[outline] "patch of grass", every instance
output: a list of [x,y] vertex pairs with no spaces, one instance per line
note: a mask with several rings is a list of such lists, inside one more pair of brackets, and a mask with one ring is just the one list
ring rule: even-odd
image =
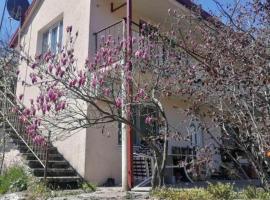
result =
[[233,200],[235,196],[235,193],[233,189],[233,185],[228,183],[225,184],[219,183],[215,184],[209,184],[207,188],[207,190],[211,195],[217,199],[224,200]]
[[3,194],[9,191],[12,192],[16,192],[26,190],[28,185],[28,177],[23,167],[15,166],[6,170],[0,177],[0,193]]
[[96,191],[96,185],[93,184],[88,182],[83,182],[81,185],[81,189],[85,192],[91,192]]
[[270,198],[270,192],[265,192],[262,188],[250,187],[250,186],[238,192],[234,191],[233,189],[233,185],[231,184],[225,184],[219,183],[217,184],[211,184],[206,188],[181,189],[167,188],[157,189],[152,191],[151,194],[152,196],[158,198],[156,199],[169,200],[269,200]]

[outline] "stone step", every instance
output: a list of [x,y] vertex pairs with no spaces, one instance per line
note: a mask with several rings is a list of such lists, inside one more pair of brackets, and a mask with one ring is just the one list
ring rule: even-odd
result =
[[[49,160],[48,163],[48,168],[58,168],[58,169],[60,168],[65,169],[69,168],[69,163],[66,161],[55,161]],[[39,161],[37,160],[28,160],[27,162],[29,167],[33,169],[34,168],[43,168],[43,167]]]
[[[64,161],[64,159],[62,155],[60,154],[48,154],[48,159],[52,161]],[[36,157],[31,153],[23,153],[22,156],[27,160],[36,160]],[[46,156],[41,156],[44,157]]]
[[[60,168],[50,168],[48,169],[47,170],[47,177],[65,177],[76,176],[76,172],[71,168],[61,169],[63,168],[58,169]],[[35,168],[33,169],[32,170],[32,171],[34,175],[34,176],[39,177],[43,177],[44,175],[44,168]]]

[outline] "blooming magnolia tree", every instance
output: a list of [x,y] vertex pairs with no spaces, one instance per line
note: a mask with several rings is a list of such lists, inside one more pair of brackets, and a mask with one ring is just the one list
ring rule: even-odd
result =
[[[229,7],[225,7],[218,1],[214,0],[220,11],[220,15],[215,18],[210,16],[207,21],[202,19],[200,10],[195,10],[198,15],[185,16],[176,11],[170,11],[170,17],[171,29],[167,37],[171,44],[171,49],[179,56],[179,52],[183,51],[197,61],[196,65],[192,63],[182,65],[178,70],[182,71],[181,78],[172,79],[171,85],[178,85],[183,87],[183,89],[178,88],[180,93],[189,97],[195,99],[193,106],[189,109],[189,113],[195,114],[204,122],[204,116],[206,115],[212,118],[214,123],[221,127],[223,132],[222,137],[218,137],[212,134],[206,123],[204,128],[223,149],[229,153],[228,149],[232,148],[241,150],[252,166],[265,189],[269,189],[269,157],[270,105],[270,83],[269,30],[269,23],[270,17],[269,10],[270,6],[268,1],[263,1],[251,0],[243,2],[237,1]],[[181,23],[186,19],[190,19],[191,25],[187,30],[181,29]],[[201,109],[202,105],[208,105],[209,109],[205,110]],[[225,146],[224,140],[229,140],[231,145]]]

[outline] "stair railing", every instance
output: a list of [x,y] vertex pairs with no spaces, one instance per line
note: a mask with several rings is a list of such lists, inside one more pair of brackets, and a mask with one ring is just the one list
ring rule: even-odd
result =
[[[6,95],[1,89],[0,92],[0,113],[3,117],[9,126],[10,126],[17,136],[25,145],[28,149],[35,157],[39,162],[44,169],[44,178],[46,181],[48,162],[48,158],[50,139],[50,131],[49,133],[49,137],[47,137],[47,140],[44,136],[45,141],[41,144],[35,142],[33,138],[28,134],[26,129],[26,125],[31,123],[27,118],[25,122],[26,123],[22,123],[19,118],[20,115],[23,116],[22,112],[19,110],[15,112],[12,111],[12,109],[17,107],[18,105],[11,100],[9,96],[12,96],[12,99],[16,100],[18,98],[11,91],[7,91],[8,95]],[[43,136],[42,135],[41,133],[37,131],[37,135]]]
[[[133,159],[134,161],[137,160],[137,162],[140,161],[142,162],[144,166],[145,174],[143,177],[143,179],[136,187],[140,187],[145,185],[149,183],[150,183],[152,177],[154,166],[154,164],[153,157],[151,156],[139,153],[134,153],[133,155]],[[134,169],[134,173],[135,172],[139,169]],[[136,177],[136,172],[134,175],[135,179]],[[142,179],[142,176],[138,175],[141,177]],[[132,164],[135,165],[136,167],[136,164]],[[141,167],[140,169],[143,170]]]

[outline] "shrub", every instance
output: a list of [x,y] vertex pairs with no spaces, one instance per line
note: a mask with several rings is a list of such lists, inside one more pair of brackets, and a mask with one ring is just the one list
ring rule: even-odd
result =
[[39,181],[35,180],[35,178],[34,177],[31,181],[31,184],[29,184],[28,191],[29,196],[28,198],[29,200],[44,199],[48,199],[46,198],[50,197],[50,192],[51,192],[49,188],[48,188],[44,182]]
[[161,199],[172,200],[214,200],[212,195],[210,193],[203,189],[196,188],[194,189],[180,189],[182,190],[174,189],[166,189],[154,190],[152,193],[152,195]]
[[94,184],[86,182],[85,182],[81,184],[82,191],[83,190],[86,192],[92,192],[96,190],[96,186]]
[[233,190],[233,185],[228,183],[226,184],[219,183],[215,184],[209,184],[207,188],[207,191],[211,194],[212,194],[215,199],[224,200],[230,200],[234,199],[235,195],[235,192]]
[[4,173],[1,177],[0,175],[0,193],[3,194],[9,191],[15,192],[22,191],[27,189],[28,181],[28,176],[27,176],[23,167],[16,166],[8,169]]
[[244,199],[254,199],[265,200],[269,200],[270,198],[270,194],[269,192],[265,192],[262,188],[258,188],[251,186],[249,186],[243,190],[242,195]]

